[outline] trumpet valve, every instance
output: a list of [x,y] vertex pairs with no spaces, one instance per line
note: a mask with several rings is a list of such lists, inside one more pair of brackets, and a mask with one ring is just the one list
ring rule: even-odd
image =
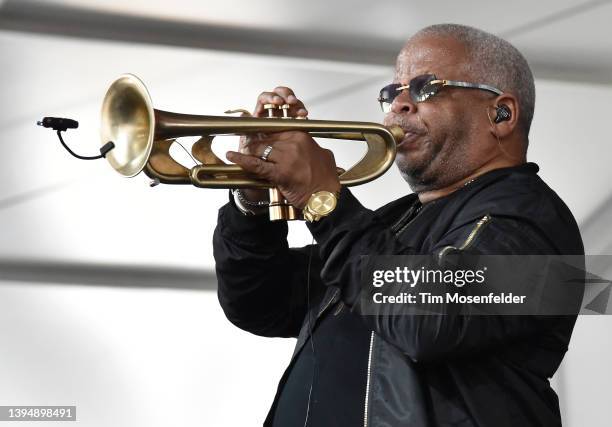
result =
[[289,113],[290,105],[288,104],[283,104],[283,105],[279,107],[282,111],[283,116],[282,117],[283,119],[287,119],[292,118],[287,114]]
[[275,117],[274,114],[274,110],[278,109],[276,108],[278,107],[274,104],[264,104],[263,108],[268,112],[268,117],[271,118]]
[[299,209],[291,205],[287,205],[286,210],[287,216],[286,220],[299,220],[303,219],[302,216],[302,211]]

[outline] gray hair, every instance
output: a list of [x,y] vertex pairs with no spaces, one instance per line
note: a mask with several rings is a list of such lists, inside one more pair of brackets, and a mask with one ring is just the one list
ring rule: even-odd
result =
[[520,110],[518,125],[527,140],[533,116],[535,104],[535,88],[533,76],[528,63],[519,50],[507,41],[487,32],[472,27],[455,24],[439,24],[426,27],[416,33],[412,38],[418,38],[430,36],[437,37],[450,37],[462,43],[466,48],[470,56],[468,70],[477,82],[491,85],[505,92],[510,92],[517,97]]

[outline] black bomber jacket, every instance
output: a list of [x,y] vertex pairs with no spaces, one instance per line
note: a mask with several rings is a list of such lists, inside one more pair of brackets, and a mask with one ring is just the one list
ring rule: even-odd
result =
[[[558,398],[549,383],[567,350],[576,316],[479,316],[456,318],[450,313],[446,316],[402,316],[400,321],[385,321],[384,314],[361,316],[371,332],[366,395],[364,399],[363,426],[474,427],[561,426]],[[311,266],[311,303],[313,318],[317,319],[338,300],[356,309],[360,291],[360,260],[362,255],[436,254],[448,247],[485,254],[555,254],[584,255],[584,250],[578,227],[567,205],[537,176],[538,166],[532,162],[520,166],[490,171],[450,195],[424,205],[418,215],[406,223],[406,212],[417,200],[416,194],[410,194],[374,211],[364,208],[348,189],[342,189],[337,208],[329,216],[308,226],[317,243]],[[308,334],[306,326],[306,283],[309,248],[288,248],[286,223],[272,223],[265,217],[245,217],[230,203],[221,208],[213,242],[220,303],[228,319],[240,328],[261,336],[298,338],[293,358],[301,351]],[[280,390],[287,375],[288,369],[278,386]]]

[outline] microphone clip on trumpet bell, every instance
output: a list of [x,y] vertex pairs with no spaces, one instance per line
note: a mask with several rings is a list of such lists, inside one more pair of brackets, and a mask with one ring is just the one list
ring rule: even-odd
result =
[[73,156],[82,160],[94,160],[102,158],[105,158],[108,152],[115,148],[115,144],[111,141],[109,141],[100,148],[100,155],[94,156],[84,156],[77,154],[69,148],[63,139],[61,132],[67,131],[67,129],[74,129],[78,128],[79,123],[75,120],[67,118],[49,117],[45,117],[36,124],[46,128],[50,128],[56,132],[60,142],[65,149]]
[[66,118],[48,117],[44,117],[42,120],[37,122],[37,125],[47,128],[51,128],[56,131],[65,131],[68,129],[74,129],[78,128],[79,124],[76,120]]

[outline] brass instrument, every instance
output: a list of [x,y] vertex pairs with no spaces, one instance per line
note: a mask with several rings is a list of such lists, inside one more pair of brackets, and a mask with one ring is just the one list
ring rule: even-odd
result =
[[[366,183],[382,175],[392,164],[395,156],[396,144],[404,137],[400,127],[386,127],[375,123],[340,121],[306,120],[292,120],[288,117],[282,118],[231,117],[181,114],[154,109],[150,96],[143,82],[134,75],[124,74],[113,82],[107,92],[103,102],[101,116],[101,136],[103,145],[112,140],[116,147],[105,156],[111,166],[123,176],[132,177],[143,171],[151,178],[165,184],[189,184],[204,188],[270,188],[270,220],[298,219],[300,213],[285,201],[273,184],[251,176],[237,165],[227,164],[214,154],[211,147],[214,135],[238,135],[287,131],[304,131],[315,137],[366,141],[368,150],[363,158],[351,168],[340,173],[339,178],[342,185],[351,186]],[[192,146],[192,154],[201,164],[189,169],[174,160],[168,152],[176,137],[201,136]]]

